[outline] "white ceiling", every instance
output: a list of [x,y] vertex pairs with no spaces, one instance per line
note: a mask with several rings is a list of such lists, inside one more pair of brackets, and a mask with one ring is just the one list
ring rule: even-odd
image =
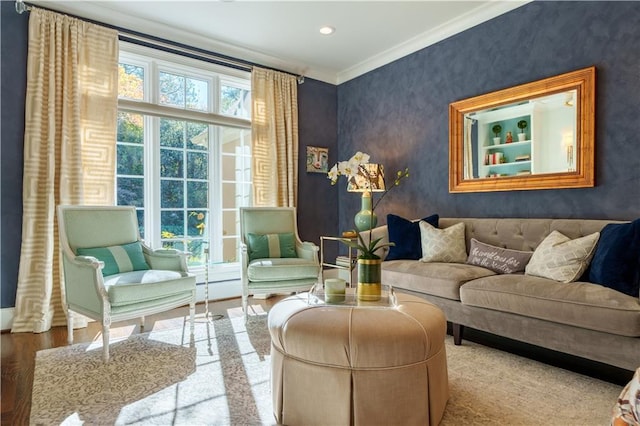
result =
[[[335,84],[344,82],[522,5],[529,1],[321,1],[176,1],[148,0],[72,1],[42,0],[32,2],[52,9],[204,49]],[[330,36],[320,35],[319,28],[327,24],[337,30]]]

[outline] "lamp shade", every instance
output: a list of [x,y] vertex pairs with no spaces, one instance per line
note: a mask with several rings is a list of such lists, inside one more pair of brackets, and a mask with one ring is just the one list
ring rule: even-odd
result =
[[385,192],[384,169],[381,164],[368,163],[360,165],[357,174],[349,179],[347,189],[350,192]]

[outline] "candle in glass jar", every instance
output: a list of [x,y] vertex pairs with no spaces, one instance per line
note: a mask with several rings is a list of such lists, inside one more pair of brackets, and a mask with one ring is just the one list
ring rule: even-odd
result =
[[345,300],[346,286],[346,281],[342,279],[336,278],[330,278],[325,280],[324,284],[325,298],[326,302],[337,302]]

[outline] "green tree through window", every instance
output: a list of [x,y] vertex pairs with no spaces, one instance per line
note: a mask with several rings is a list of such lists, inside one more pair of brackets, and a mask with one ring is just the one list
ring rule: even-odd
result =
[[[204,248],[209,247],[213,263],[238,262],[238,207],[250,204],[251,182],[250,122],[246,130],[216,125],[215,121],[224,122],[224,116],[250,119],[251,94],[248,76],[242,78],[204,70],[208,65],[189,66],[184,59],[171,64],[164,53],[160,61],[152,55],[133,53],[121,48],[119,71],[119,97],[130,102],[118,112],[117,151],[117,204],[132,205],[137,209],[141,236],[152,246],[190,251],[189,268],[205,268]],[[157,105],[164,112],[157,116],[138,111],[132,101],[140,101]],[[211,114],[212,121],[184,119],[190,110],[198,114]]]

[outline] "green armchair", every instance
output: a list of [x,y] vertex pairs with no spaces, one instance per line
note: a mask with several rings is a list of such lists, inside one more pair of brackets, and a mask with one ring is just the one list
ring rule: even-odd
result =
[[190,331],[193,338],[196,288],[195,276],[187,271],[186,254],[176,250],[159,249],[153,250],[143,244],[139,237],[138,224],[135,208],[126,206],[62,206],[58,207],[59,239],[62,253],[64,277],[63,302],[68,328],[68,343],[73,344],[73,323],[71,311],[102,322],[103,338],[103,361],[109,362],[109,328],[111,323],[141,317],[141,328],[144,328],[144,316],[170,310],[188,304],[190,308]]
[[248,296],[258,294],[287,293],[307,291],[319,280],[320,270],[318,255],[319,247],[311,242],[302,242],[299,237],[297,228],[296,209],[285,207],[242,207],[240,211],[240,246],[242,297],[242,305],[246,322],[248,315]]

